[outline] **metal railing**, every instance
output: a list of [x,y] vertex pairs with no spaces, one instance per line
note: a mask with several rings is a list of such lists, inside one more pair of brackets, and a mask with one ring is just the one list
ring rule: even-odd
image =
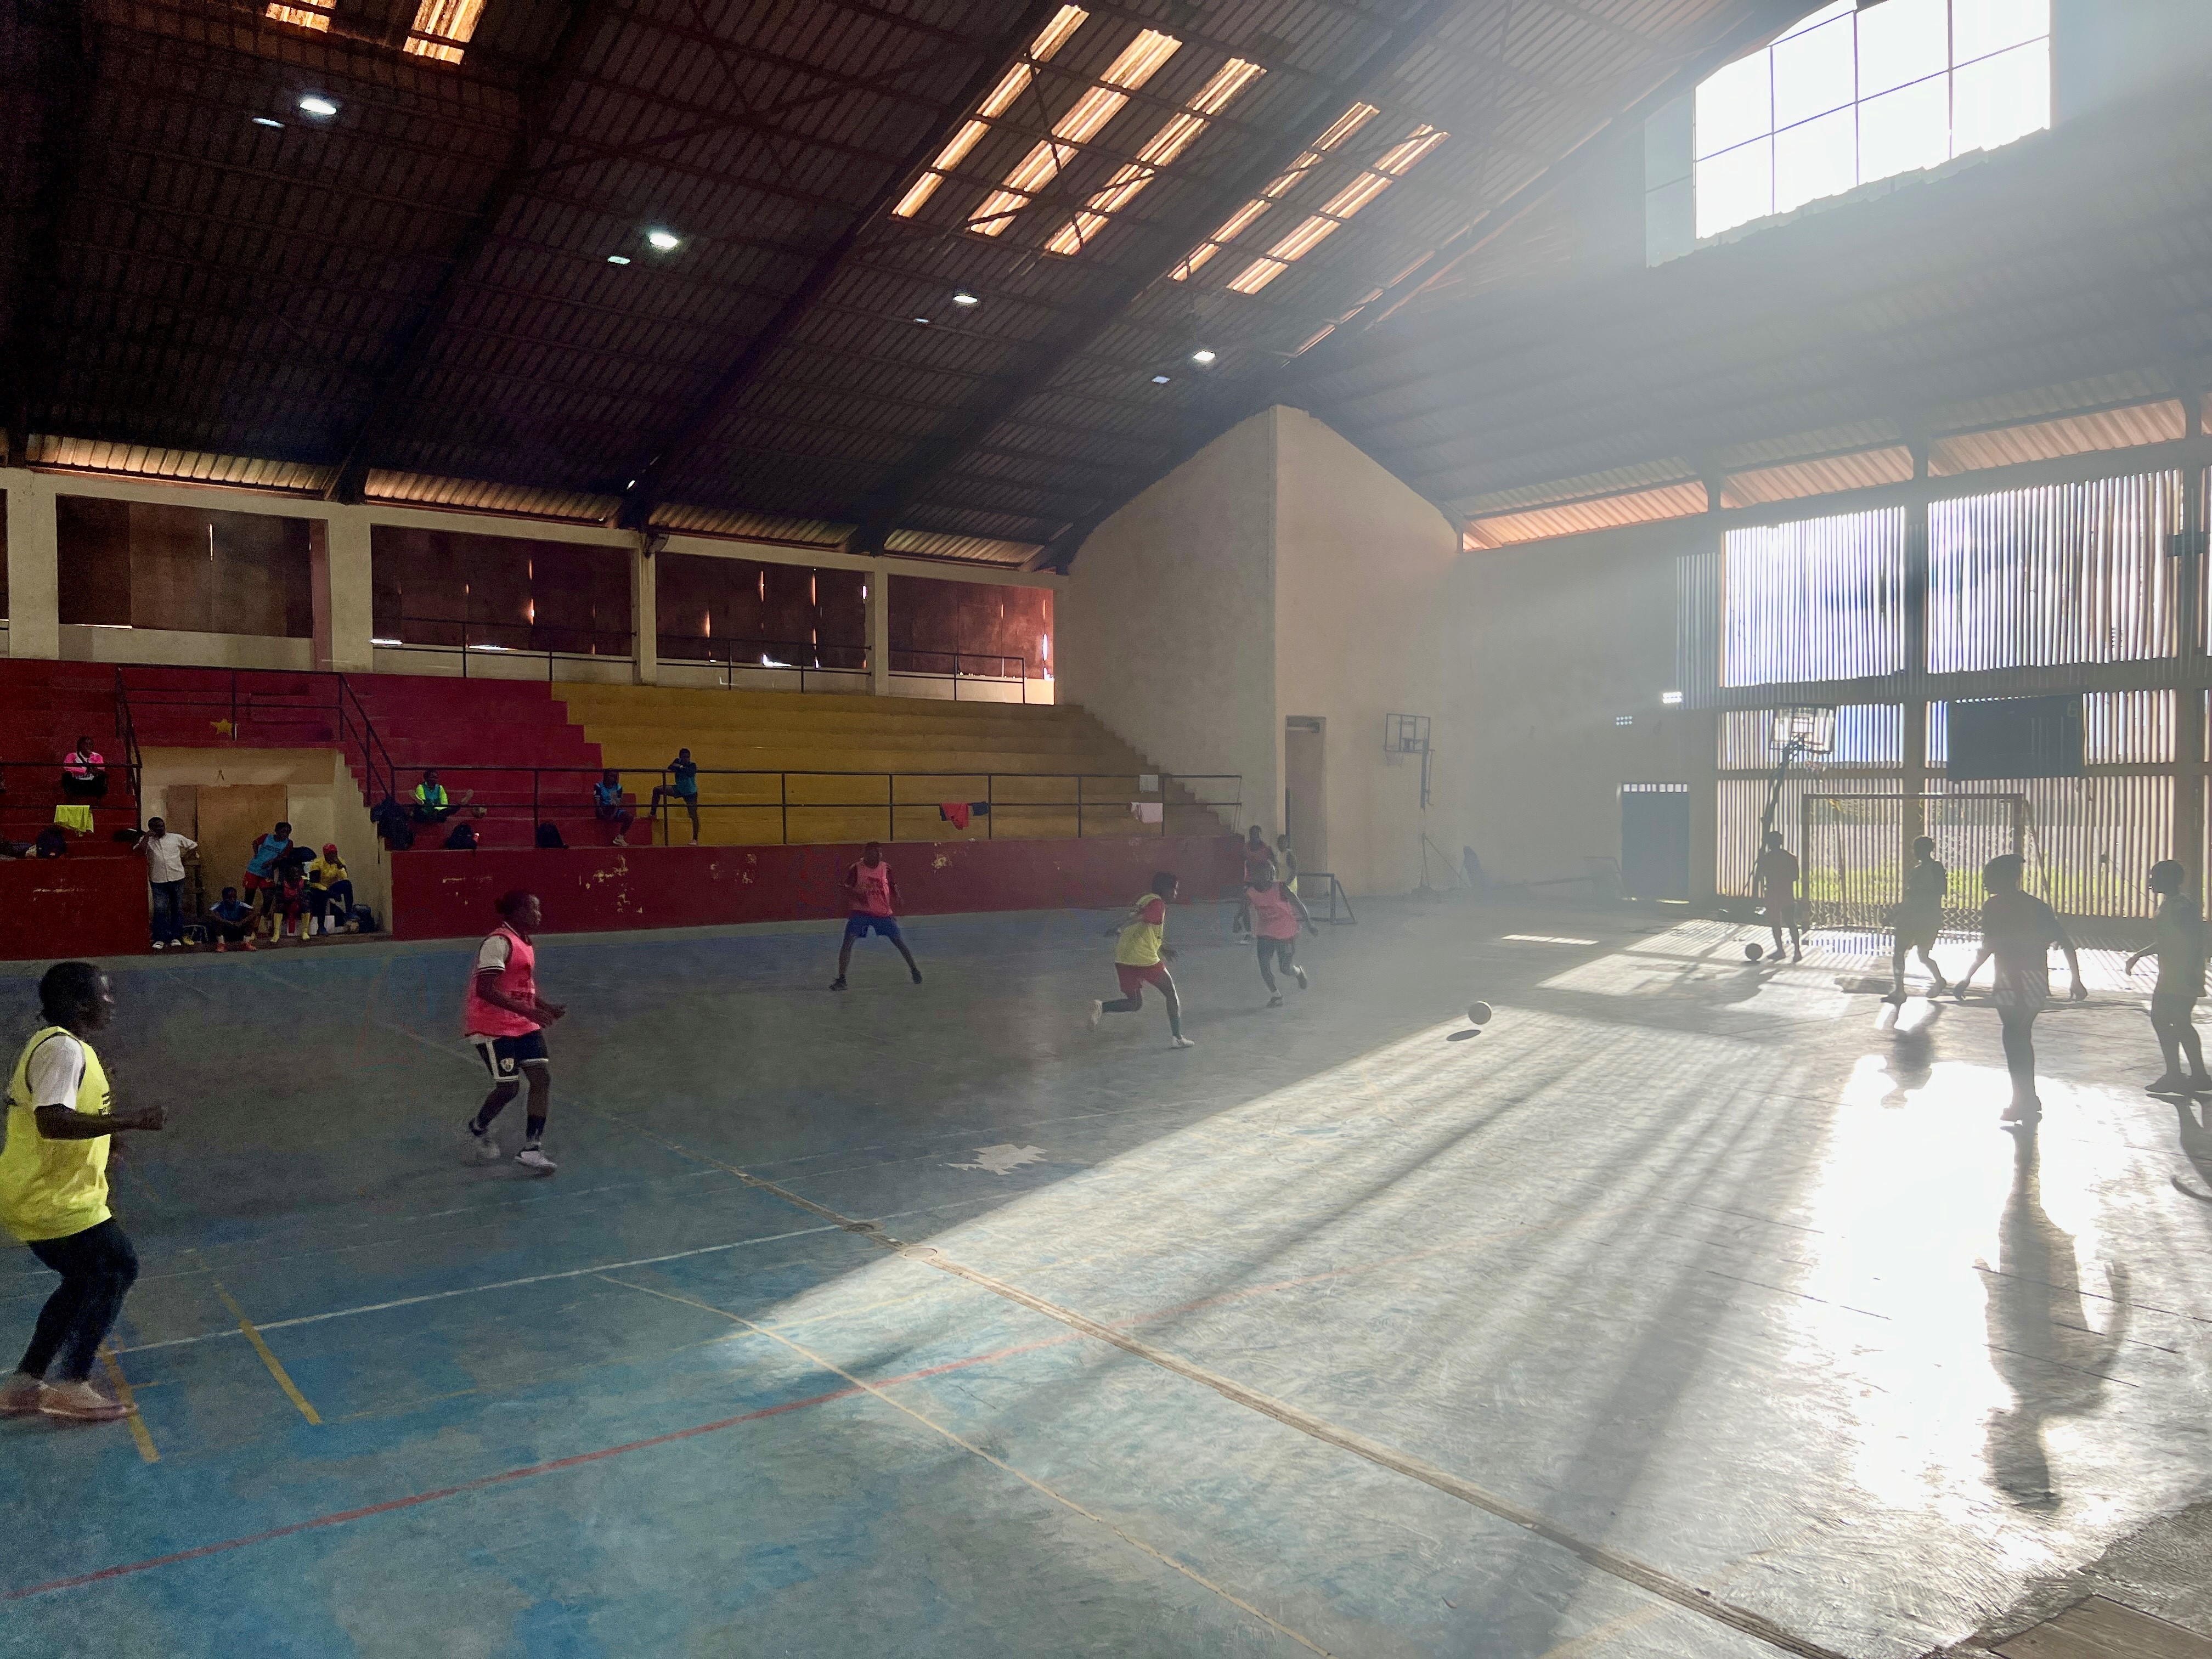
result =
[[[194,669],[194,684],[188,687],[141,684],[132,688],[127,671],[118,668],[118,710],[131,769],[132,794],[137,795],[141,768],[134,712],[195,711],[208,716],[212,736],[234,742],[255,742],[265,746],[335,746],[362,772],[370,803],[397,789],[398,769],[355,689],[343,674],[325,671]],[[155,678],[166,671],[146,669],[145,678]],[[297,688],[304,681],[310,689],[303,695]]]
[[[842,814],[839,825],[799,836],[799,842],[853,839],[851,815],[882,813],[882,840],[933,839],[927,831],[951,820],[994,840],[1002,824],[1018,839],[1021,823],[1037,824],[1045,813],[1073,817],[1076,838],[1113,832],[1157,836],[1219,830],[1241,808],[1241,775],[1210,775],[709,769],[696,773],[702,841],[710,823],[725,832],[735,823],[739,837],[718,844],[793,844],[794,820],[804,833],[809,814]],[[528,823],[533,842],[541,823],[591,835],[602,820],[592,790],[606,769],[579,767],[478,766],[464,763],[436,766],[451,805],[432,823]],[[668,769],[620,769],[621,777],[653,779],[641,787],[625,789],[617,811],[653,825],[664,846],[690,815]],[[1158,807],[1157,819],[1131,811],[1139,805]],[[1158,777],[1156,789],[1136,788],[1143,777]]]
[[[547,684],[553,683],[556,661],[628,662],[635,653],[635,634],[630,631],[546,624],[487,623],[464,619],[402,616],[397,621],[403,636],[410,626],[459,629],[459,644],[375,636],[371,642],[376,650],[440,653],[459,657],[459,678],[469,678],[472,652],[480,662],[484,655],[545,659]],[[591,641],[592,649],[576,650],[526,643],[518,645],[504,642],[518,635],[527,638],[540,632],[564,636],[580,636]],[[619,649],[599,650],[599,641],[619,641]]]
[[[981,679],[1002,683],[1010,680],[1018,681],[1021,687],[1021,702],[1026,704],[1029,680],[1027,658],[1016,654],[909,649],[892,650],[890,672],[896,676],[951,679],[953,689],[953,701],[958,702],[962,679]],[[997,664],[1001,672],[994,673],[972,672],[963,665],[969,662]],[[950,671],[914,666],[915,658],[951,662]],[[908,666],[900,667],[900,659],[906,659]],[[1007,665],[1012,665],[1012,673],[1004,672]]]
[[[658,659],[671,665],[720,667],[722,689],[737,690],[736,672],[797,672],[804,692],[809,674],[866,679],[871,671],[866,646],[726,637],[720,639],[690,635],[660,635],[658,643]],[[823,657],[854,659],[824,661]]]
[[136,733],[123,669],[118,665],[115,672],[116,719],[119,741],[122,746],[131,794],[135,801],[140,796],[143,776],[143,760]]
[[55,821],[55,807],[65,804],[84,805],[97,811],[115,810],[128,802],[136,810],[137,794],[124,762],[104,763],[100,771],[109,781],[109,793],[96,798],[68,794],[62,787],[62,763],[59,759],[0,763],[0,837],[16,842],[33,842],[42,830]]

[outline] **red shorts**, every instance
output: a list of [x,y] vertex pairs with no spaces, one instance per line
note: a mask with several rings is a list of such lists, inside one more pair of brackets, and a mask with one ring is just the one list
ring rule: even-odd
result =
[[247,893],[253,893],[265,888],[275,888],[279,884],[276,880],[257,875],[249,871],[244,873],[241,878],[243,890]]
[[1121,990],[1124,997],[1141,995],[1141,986],[1150,983],[1164,990],[1170,988],[1171,981],[1164,963],[1134,965],[1116,963],[1115,966]]

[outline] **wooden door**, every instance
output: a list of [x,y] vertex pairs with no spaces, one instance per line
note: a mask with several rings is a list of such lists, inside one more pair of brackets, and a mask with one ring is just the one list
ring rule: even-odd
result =
[[210,904],[218,898],[223,885],[242,886],[242,878],[254,837],[267,831],[288,813],[287,787],[282,784],[198,787],[196,802],[204,884]]

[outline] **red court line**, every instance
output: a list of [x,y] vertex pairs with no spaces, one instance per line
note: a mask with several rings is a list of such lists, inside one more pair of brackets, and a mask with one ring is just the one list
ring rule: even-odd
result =
[[1073,1334],[1011,1347],[907,1373],[866,1387],[850,1386],[745,1413],[592,1451],[511,1469],[465,1482],[291,1523],[258,1533],[3,1592],[0,1600],[10,1601],[83,1586],[248,1547],[311,1531],[403,1510],[509,1483],[554,1473],[726,1430],[794,1411],[809,1408],[997,1360],[1075,1340]]

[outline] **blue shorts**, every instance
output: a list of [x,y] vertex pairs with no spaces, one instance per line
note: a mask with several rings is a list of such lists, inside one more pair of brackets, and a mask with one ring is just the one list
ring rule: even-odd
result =
[[517,1036],[495,1036],[471,1033],[469,1040],[477,1049],[495,1084],[517,1082],[522,1065],[550,1065],[542,1030]]
[[849,914],[844,936],[848,940],[864,938],[872,933],[896,943],[902,941],[902,935],[896,918],[861,912]]

